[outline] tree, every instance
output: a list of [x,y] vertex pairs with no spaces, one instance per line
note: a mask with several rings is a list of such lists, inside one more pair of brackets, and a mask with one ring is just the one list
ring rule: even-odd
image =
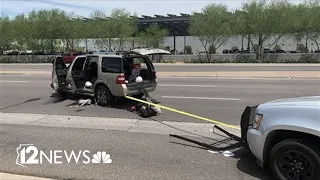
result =
[[198,37],[204,48],[207,56],[207,60],[211,62],[211,54],[209,51],[209,47],[215,47],[217,50],[221,46],[227,41],[231,34],[230,21],[231,16],[227,9],[226,5],[219,5],[211,4],[202,9],[202,12],[199,14],[194,12],[190,20],[190,28],[189,30],[191,35]]
[[107,45],[110,51],[112,49],[111,46],[111,39],[112,37],[110,29],[111,24],[110,21],[107,21],[107,16],[101,11],[94,11],[91,15],[91,19],[95,19],[94,20],[89,22],[88,24],[92,27],[96,27],[94,28],[92,28],[92,37],[96,38],[95,44],[99,46],[100,47],[104,47],[102,46]]
[[124,9],[113,9],[109,18],[108,17],[109,28],[108,30],[112,39],[109,39],[110,44],[114,47],[116,51],[122,50],[125,42],[129,37],[132,37],[137,27],[137,23],[135,18],[131,18],[131,13],[127,11]]
[[0,52],[2,53],[7,50],[10,50],[12,46],[13,38],[12,28],[12,24],[9,18],[10,17],[0,17]]
[[310,24],[310,28],[309,37],[312,41],[316,43],[318,51],[319,49],[320,51],[320,0],[311,0],[309,6],[309,12],[311,16],[309,16]]
[[248,29],[247,22],[246,12],[238,10],[236,10],[233,14],[231,22],[231,28],[232,34],[237,35],[241,35],[241,40],[242,44],[241,47],[241,51],[245,50],[244,49],[244,38],[247,38],[248,40],[247,49],[250,53],[250,33]]
[[146,28],[146,30],[139,33],[138,35],[140,42],[141,45],[146,45],[144,46],[155,48],[159,48],[163,42],[163,41],[166,35],[167,37],[168,31],[167,29],[161,29],[158,25],[154,24],[151,24],[150,26]]
[[[264,52],[265,42],[272,41],[272,43],[267,47],[269,48],[275,44],[277,44],[281,38],[292,33],[291,22],[292,24],[292,13],[291,4],[284,0],[273,1],[269,4],[265,3],[267,2],[263,0],[261,1],[254,1],[247,3],[245,3],[242,9],[246,15],[246,25],[245,32],[251,34],[252,38],[249,40],[252,46],[255,46],[254,40],[258,41],[256,49],[256,59],[261,62],[265,59]],[[273,40],[272,37],[276,37]]]
[[12,31],[14,38],[15,45],[15,49],[20,50],[18,51],[28,50],[28,44],[31,39],[31,31],[30,27],[28,23],[28,20],[26,16],[22,14],[20,14],[15,17],[12,23]]

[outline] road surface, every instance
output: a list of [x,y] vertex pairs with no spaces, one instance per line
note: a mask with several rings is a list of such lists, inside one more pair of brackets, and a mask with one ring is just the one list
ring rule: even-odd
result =
[[[196,119],[164,110],[162,114],[153,120],[149,119],[140,120],[139,116],[125,110],[132,103],[127,100],[120,100],[113,108],[105,108],[93,105],[77,108],[74,98],[66,99],[56,96],[49,85],[51,80],[48,75],[0,75],[0,111],[5,114],[10,113],[34,113],[27,116],[21,116],[15,119],[7,118],[1,114],[0,129],[0,172],[3,172],[60,179],[222,179],[238,180],[245,179],[272,179],[268,174],[256,165],[253,156],[248,152],[242,149],[234,151],[235,157],[225,157],[219,153],[211,153],[192,144],[168,137],[171,131],[165,129],[159,133],[161,128],[155,126],[155,122],[170,122],[185,128],[187,123],[208,123]],[[241,113],[247,105],[254,105],[264,102],[281,98],[315,95],[320,95],[320,80],[312,79],[264,78],[260,79],[244,78],[215,78],[201,77],[197,78],[183,77],[159,77],[159,87],[151,95],[163,105],[230,124],[239,125]],[[38,165],[29,165],[23,167],[16,164],[17,153],[16,149],[21,144],[33,144],[46,154],[54,150],[64,150],[70,153],[71,151],[88,150],[93,153],[100,151],[105,151],[111,155],[112,164],[87,164],[71,162],[70,165],[64,158],[62,164],[55,164],[45,163]],[[137,119],[140,125],[125,129],[119,128],[105,128],[109,118],[122,118]],[[192,137],[211,144],[224,139],[221,137],[212,139]],[[31,66],[13,66],[14,70],[36,69],[42,67],[41,65],[32,67]],[[193,67],[192,71],[203,70],[202,67]],[[273,67],[258,67],[271,71]],[[302,71],[307,67],[294,67]],[[187,72],[186,66],[183,66],[182,72]],[[18,123],[18,121],[25,121],[28,123]],[[288,67],[281,69],[287,71]],[[98,121],[97,117],[102,117]]]

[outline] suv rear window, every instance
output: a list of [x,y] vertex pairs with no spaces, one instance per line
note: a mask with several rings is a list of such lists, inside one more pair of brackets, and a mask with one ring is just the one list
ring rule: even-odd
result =
[[109,73],[107,72],[112,73],[120,73],[122,72],[122,68],[121,61],[122,58],[114,57],[103,57],[102,60],[102,72]]

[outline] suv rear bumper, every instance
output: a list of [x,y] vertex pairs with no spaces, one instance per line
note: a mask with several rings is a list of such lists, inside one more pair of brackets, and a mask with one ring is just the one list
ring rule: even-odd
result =
[[[129,90],[127,89],[125,93],[125,94],[129,96],[138,95],[142,93],[142,91],[140,90]],[[150,87],[146,88],[147,92],[151,92],[155,90],[157,88],[154,86],[152,87]]]

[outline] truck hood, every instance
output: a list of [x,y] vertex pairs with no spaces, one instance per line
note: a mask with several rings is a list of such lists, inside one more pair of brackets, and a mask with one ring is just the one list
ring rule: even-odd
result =
[[307,96],[305,97],[289,98],[276,100],[267,102],[260,105],[261,106],[312,106],[319,107],[320,110],[320,96]]

